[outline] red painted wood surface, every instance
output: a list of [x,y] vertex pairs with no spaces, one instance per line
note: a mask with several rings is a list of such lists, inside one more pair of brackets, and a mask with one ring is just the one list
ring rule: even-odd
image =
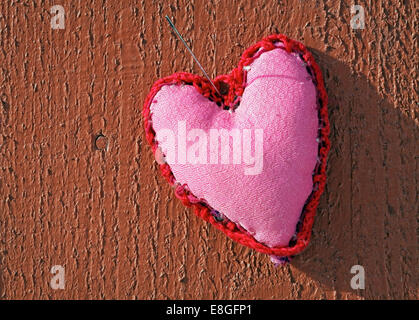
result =
[[[326,0],[262,1],[138,1],[60,1],[1,1],[0,9],[0,298],[5,299],[174,299],[262,299],[418,299],[417,254],[417,163],[418,120],[416,64],[415,1],[359,1],[365,10],[365,29],[351,29],[351,2]],[[275,268],[268,257],[233,242],[182,206],[160,174],[145,139],[141,115],[142,104],[153,81],[177,71],[200,72],[192,58],[170,31],[164,18],[166,14],[172,17],[177,27],[190,42],[195,53],[212,77],[229,71],[236,65],[243,50],[266,35],[280,32],[302,42],[311,49],[322,69],[329,98],[332,146],[328,168],[328,182],[318,210],[311,243],[289,266]],[[362,265],[366,274],[364,291],[351,289],[351,266]],[[65,8],[65,29],[52,29],[50,8],[59,3]],[[54,264],[65,267],[65,289],[53,290],[50,284]]]

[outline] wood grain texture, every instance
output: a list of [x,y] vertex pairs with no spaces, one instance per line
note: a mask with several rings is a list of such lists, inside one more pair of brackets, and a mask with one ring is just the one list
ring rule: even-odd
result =
[[[418,299],[417,250],[418,174],[417,38],[416,1],[356,1],[365,8],[365,30],[351,30],[351,1],[317,0],[271,1],[151,1],[0,1],[0,298],[5,299],[243,299]],[[270,33],[283,33],[304,43],[313,51],[324,74],[329,100],[332,147],[328,164],[328,182],[318,210],[310,246],[288,266],[275,268],[268,257],[233,242],[182,206],[160,174],[145,140],[141,114],[142,104],[154,80],[177,71],[200,72],[193,60],[169,30],[164,16],[171,16],[211,76],[228,72],[236,65],[243,50]],[[65,30],[53,30],[50,26],[50,7],[60,3],[66,10]],[[364,266],[366,274],[365,290],[350,289],[351,267],[357,264]],[[52,265],[65,266],[65,290],[53,290],[49,285]],[[105,136],[108,144],[98,150],[94,141],[99,134]]]

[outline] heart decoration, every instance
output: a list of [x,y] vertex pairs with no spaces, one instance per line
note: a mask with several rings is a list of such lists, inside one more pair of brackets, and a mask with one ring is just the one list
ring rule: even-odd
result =
[[174,188],[175,194],[185,206],[193,207],[196,215],[209,222],[228,236],[241,244],[270,255],[275,263],[284,263],[307,246],[309,242],[316,209],[326,181],[326,161],[330,146],[328,135],[330,130],[327,109],[327,97],[321,72],[312,55],[302,44],[283,35],[270,35],[244,51],[237,68],[229,74],[218,76],[214,81],[217,91],[208,80],[200,76],[182,72],[161,79],[154,83],[145,101],[143,111],[146,135],[163,175]]

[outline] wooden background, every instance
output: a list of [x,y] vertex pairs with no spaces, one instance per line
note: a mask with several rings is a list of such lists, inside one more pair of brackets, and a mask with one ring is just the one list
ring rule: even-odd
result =
[[[418,299],[417,217],[418,166],[417,155],[418,128],[417,63],[417,10],[415,1],[340,1],[332,0],[244,1],[203,0],[191,1],[63,1],[22,1],[0,1],[0,297],[4,299],[174,299],[262,299]],[[306,44],[314,53],[323,71],[330,100],[331,144],[327,187],[320,204],[310,246],[288,266],[275,268],[268,257],[235,243],[183,207],[160,175],[144,136],[141,113],[142,104],[153,81],[177,71],[200,72],[190,56],[171,32],[164,17],[171,16],[211,76],[228,72],[236,65],[243,50],[270,33],[283,33]],[[50,8],[57,3],[65,8],[65,30],[53,30],[50,25]],[[365,290],[353,290],[350,285],[352,266],[357,264],[366,268]],[[365,30],[353,30],[350,25],[352,4],[361,4],[365,10]],[[65,269],[65,290],[53,290],[50,286],[52,265],[62,265]]]

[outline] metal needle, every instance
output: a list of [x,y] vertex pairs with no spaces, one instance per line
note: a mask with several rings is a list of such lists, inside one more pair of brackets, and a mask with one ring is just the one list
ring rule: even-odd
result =
[[202,71],[204,75],[208,80],[219,95],[221,96],[221,94],[204,69],[192,51],[185,41],[176,28],[170,18],[166,15],[165,17],[167,20],[170,26],[174,31],[179,38],[190,53],[197,64]]

